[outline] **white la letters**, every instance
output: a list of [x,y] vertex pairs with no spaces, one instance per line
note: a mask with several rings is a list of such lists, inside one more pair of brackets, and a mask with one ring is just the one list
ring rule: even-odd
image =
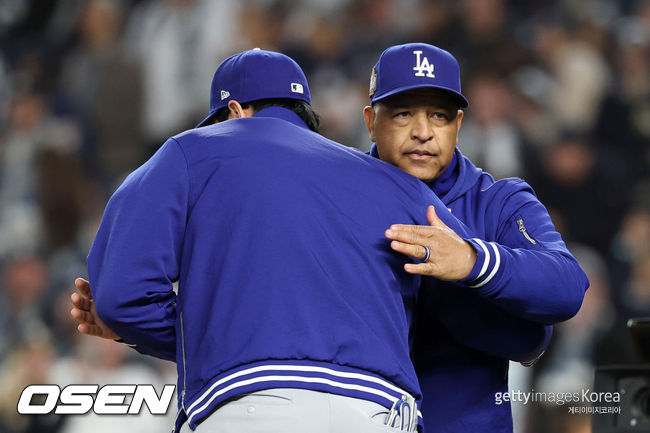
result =
[[[434,69],[434,65],[430,64],[428,59],[426,56],[421,59],[422,50],[416,50],[412,52],[416,55],[416,66],[412,69],[417,72],[415,72],[414,76],[422,77],[426,76],[430,78],[435,78],[435,75],[433,73]],[[424,74],[426,70],[426,75]]]

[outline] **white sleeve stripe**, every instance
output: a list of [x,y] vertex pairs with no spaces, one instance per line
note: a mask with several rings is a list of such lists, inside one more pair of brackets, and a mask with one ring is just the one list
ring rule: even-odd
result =
[[488,265],[490,261],[490,254],[485,244],[482,240],[477,238],[473,238],[474,242],[475,240],[483,250],[485,255],[484,263],[483,264],[481,270],[479,274],[476,278],[475,280],[477,280],[481,278],[485,273],[488,267]]
[[487,277],[487,278],[480,283],[469,287],[473,288],[479,288],[483,286],[489,282],[494,276],[497,272],[499,268],[500,264],[500,254],[498,249],[494,243],[490,242],[489,243],[490,245],[494,251],[495,255],[495,263],[493,268],[491,272]]

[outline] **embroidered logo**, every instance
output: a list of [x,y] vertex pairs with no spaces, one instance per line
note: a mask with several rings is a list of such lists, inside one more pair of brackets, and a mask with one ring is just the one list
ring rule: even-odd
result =
[[303,95],[304,91],[302,84],[298,83],[291,83],[291,91],[295,93],[299,93]]
[[377,73],[375,67],[373,67],[370,80],[369,96],[372,97],[376,91],[377,87]]
[[429,63],[428,57],[421,57],[422,52],[421,50],[417,50],[412,52],[416,55],[416,66],[412,69],[417,72],[415,72],[414,76],[422,77],[426,76],[431,78],[435,78],[435,75],[433,73],[434,69],[434,65]]
[[227,91],[223,90],[221,90],[221,100],[223,100],[229,97],[230,95],[231,94]]

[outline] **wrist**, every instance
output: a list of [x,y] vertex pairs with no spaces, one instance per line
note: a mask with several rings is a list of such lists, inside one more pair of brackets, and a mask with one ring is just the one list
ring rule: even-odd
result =
[[466,285],[471,288],[478,288],[482,287],[491,281],[498,271],[501,264],[501,258],[499,249],[494,242],[487,242],[477,238],[465,239],[473,248],[476,253],[476,259],[473,267],[468,276],[458,282]]
[[478,252],[471,243],[466,240],[464,240],[466,246],[467,254],[466,265],[464,269],[461,278],[458,280],[463,280],[469,277],[476,266],[478,256]]

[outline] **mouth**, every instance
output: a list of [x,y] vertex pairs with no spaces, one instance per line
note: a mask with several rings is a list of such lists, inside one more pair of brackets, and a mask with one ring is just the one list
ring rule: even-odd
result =
[[405,152],[404,155],[409,158],[415,160],[426,160],[428,159],[437,157],[438,155],[427,151],[425,150],[412,150],[414,151]]

